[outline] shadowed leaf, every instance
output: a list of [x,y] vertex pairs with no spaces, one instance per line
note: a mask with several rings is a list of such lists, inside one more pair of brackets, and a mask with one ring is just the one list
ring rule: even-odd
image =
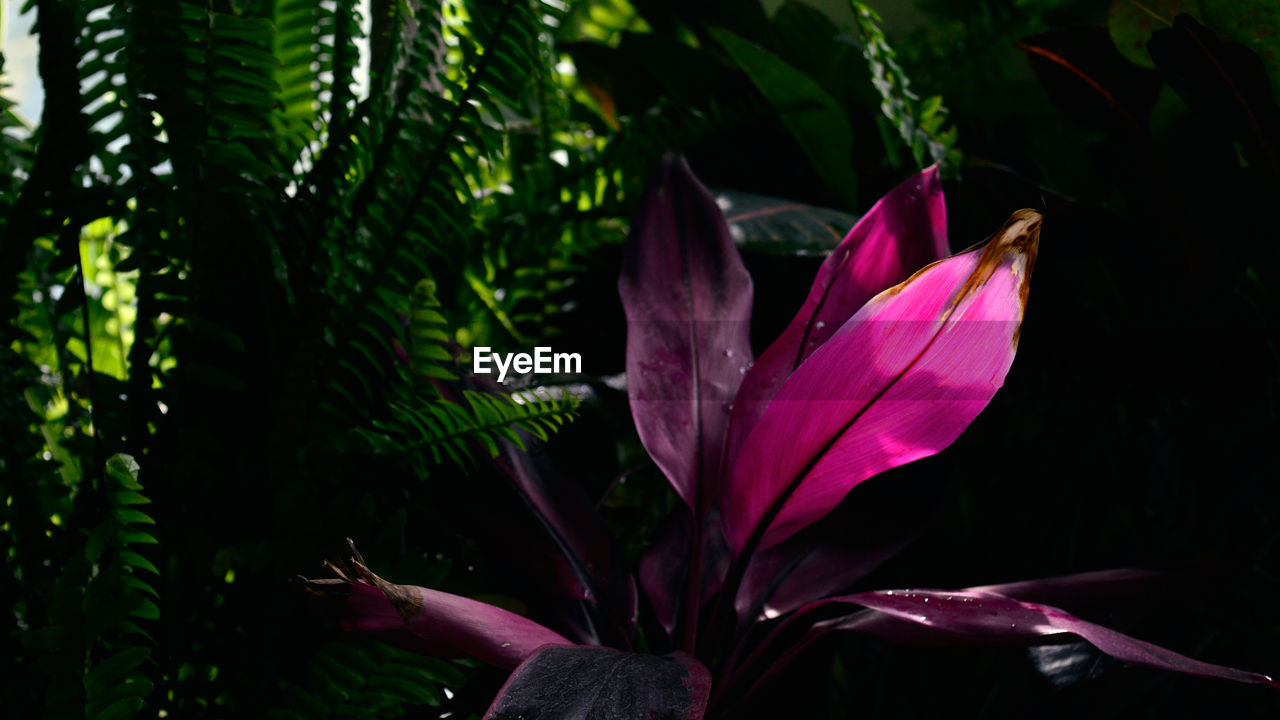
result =
[[1107,31],[1100,27],[1081,27],[1054,31],[1026,38],[1017,44],[1027,55],[1036,74],[1059,110],[1083,123],[1108,128],[1118,127],[1133,131],[1143,130],[1159,89],[1158,77],[1153,72],[1133,65],[1124,58],[1109,39]]
[[[1266,684],[1280,689],[1280,684],[1267,676],[1199,661],[1073,616],[1058,608],[1018,600],[994,592],[978,590],[955,591],[923,590],[879,591],[833,598],[833,602],[856,604],[876,610],[876,614],[851,616],[837,625],[838,629],[868,633],[892,640],[901,632],[908,639],[918,640],[930,634],[937,634],[942,642],[957,639],[982,639],[992,642],[1020,641],[1037,643],[1062,639],[1068,635],[1078,636],[1112,657],[1136,665],[1252,684]],[[893,619],[895,623],[884,623],[885,618]]]
[[627,389],[639,437],[658,466],[690,507],[703,507],[698,493],[714,494],[729,406],[751,359],[749,336],[752,284],[714,199],[681,158],[668,155],[651,177],[625,251],[619,287],[627,317]]
[[[740,693],[734,701],[742,702],[778,675],[817,640],[834,631],[854,631],[901,644],[931,647],[986,645],[1049,645],[1048,652],[1032,654],[1037,666],[1053,682],[1069,684],[1097,672],[1098,651],[1131,664],[1278,687],[1271,677],[1197,661],[1073,616],[1058,608],[1010,597],[1014,591],[1025,597],[1078,603],[1147,592],[1161,574],[1147,570],[1119,569],[949,591],[937,590],[888,590],[836,597],[811,603],[783,621],[740,663],[727,684],[717,689],[717,700]],[[733,683],[764,665],[760,677],[744,690]],[[871,608],[833,617],[831,610],[843,603]],[[1055,658],[1074,667],[1055,674],[1045,664]],[[1090,650],[1069,643],[1072,635],[1088,641]]]
[[853,140],[848,119],[836,100],[809,77],[767,50],[725,29],[712,27],[711,34],[739,67],[743,70],[778,113],[780,118],[800,145],[809,161],[831,192],[853,207],[856,200],[856,177],[851,169]]
[[1262,61],[1270,78],[1273,94],[1280,95],[1280,4],[1272,0],[1201,0],[1205,24],[1217,30],[1236,42],[1244,44],[1257,54]]
[[896,477],[881,476],[859,485],[831,514],[778,545],[752,557],[735,602],[740,629],[756,621],[785,615],[819,598],[845,591],[909,544],[933,515],[933,500],[937,495],[934,478]]
[[698,661],[682,653],[660,657],[593,647],[547,647],[539,650],[514,671],[485,715],[485,720],[695,720],[703,716],[710,688],[710,675]]
[[1280,131],[1280,115],[1277,111],[1262,61],[1244,45],[1223,40],[1215,33],[1184,14],[1176,19],[1172,28],[1155,33],[1151,39],[1150,52],[1160,72],[1192,109],[1212,121],[1225,125],[1227,130],[1242,139],[1245,158],[1280,175],[1280,162],[1276,149]]
[[1107,26],[1112,40],[1120,53],[1129,61],[1144,67],[1154,68],[1155,64],[1149,54],[1147,45],[1154,31],[1171,27],[1176,16],[1185,13],[1200,18],[1200,6],[1198,0],[1112,0],[1109,10]]
[[844,229],[856,225],[858,217],[835,209],[812,206],[783,199],[729,190],[712,190],[717,203],[724,212],[733,241],[743,250],[773,254],[802,256],[827,254],[840,243]]

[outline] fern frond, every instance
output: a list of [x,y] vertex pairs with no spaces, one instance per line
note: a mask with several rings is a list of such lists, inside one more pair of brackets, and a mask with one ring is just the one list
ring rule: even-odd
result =
[[391,418],[374,421],[374,429],[359,431],[375,451],[403,456],[418,475],[425,476],[431,466],[449,461],[465,467],[476,463],[473,447],[480,447],[493,458],[499,454],[498,440],[505,439],[524,447],[518,431],[522,430],[543,441],[576,415],[577,399],[567,395],[560,397],[526,395],[517,399],[510,396],[467,390],[462,393],[461,403],[439,398],[410,403],[394,403],[390,406]]
[[118,455],[109,459],[101,491],[106,501],[107,517],[88,537],[84,557],[94,568],[84,594],[84,634],[90,660],[84,678],[85,718],[128,718],[142,709],[154,684],[140,668],[149,660],[151,639],[137,621],[158,621],[157,593],[149,578],[160,573],[158,568],[138,551],[141,546],[157,544],[157,540],[148,530],[156,522],[138,507],[150,503],[137,479],[138,467],[131,457]]
[[624,240],[633,209],[626,200],[638,191],[653,161],[665,151],[695,144],[699,138],[728,126],[727,116],[741,118],[743,113],[725,113],[714,106],[705,109],[658,107],[639,115],[619,117],[619,128],[611,133],[578,119],[591,115],[574,94],[563,88],[542,98],[541,106],[547,115],[536,120],[539,125],[550,123],[545,148],[540,133],[513,133],[509,143],[511,151],[503,178],[511,190],[486,194],[481,209],[485,222],[473,245],[472,259],[464,274],[469,292],[462,295],[468,311],[467,342],[472,345],[525,347],[558,336],[564,314],[575,310],[573,287],[596,251]]
[[419,28],[404,49],[399,72],[390,84],[395,100],[388,109],[363,106],[352,122],[355,151],[346,161],[350,182],[336,195],[339,207],[319,273],[335,312],[325,320],[339,349],[326,403],[341,417],[379,407],[390,367],[394,366],[394,342],[403,332],[398,321],[415,280],[429,275],[424,260],[432,255],[450,262],[467,246],[476,226],[475,200],[485,173],[505,147],[501,123],[524,102],[521,96],[535,64],[531,49],[541,28],[529,0],[481,0],[463,5],[425,4],[418,12]]
[[[945,127],[948,114],[940,95],[922,99],[910,89],[910,83],[880,26],[882,21],[878,14],[864,3],[857,0],[850,0],[861,37],[861,50],[872,72],[872,82],[882,98],[881,108],[884,118],[891,122],[901,138],[911,152],[916,165],[921,168],[933,163],[939,163],[953,171],[959,167],[960,151],[956,146],[957,132],[955,126]],[[892,152],[892,145],[886,141],[886,148]]]
[[[63,535],[50,519],[69,516],[71,504],[70,488],[61,482],[55,460],[44,458],[45,446],[40,431],[43,419],[41,374],[36,366],[8,346],[0,346],[0,438],[0,492],[7,500],[0,504],[0,557],[4,567],[0,575],[0,596],[9,600],[11,610],[0,638],[0,650],[11,662],[6,666],[13,669],[6,680],[12,687],[39,688],[44,680],[35,659],[45,653],[45,647],[35,647],[21,630],[44,629],[47,636],[53,634],[52,599],[55,581],[61,566],[47,561],[56,556]],[[27,704],[39,706],[39,700]]]
[[279,695],[266,712],[268,719],[289,720],[302,716],[310,718],[354,718],[366,719],[402,717],[406,709],[416,707],[440,707],[446,699],[446,693],[462,686],[466,679],[462,665],[401,650],[369,639],[354,637],[328,642],[308,661],[304,671],[297,676],[277,683]]
[[129,456],[113,455],[92,487],[83,487],[76,496],[65,524],[74,528],[87,517],[100,517],[91,530],[65,535],[63,547],[75,548],[69,555],[58,556],[58,574],[49,591],[48,610],[42,624],[25,630],[18,638],[29,652],[45,655],[40,664],[47,674],[45,689],[47,717],[130,718],[143,708],[154,684],[146,672],[153,642],[140,623],[157,620],[159,612],[149,576],[160,571],[136,549],[157,541],[146,528],[155,522],[136,507],[148,503],[137,480],[138,466]]
[[319,3],[314,0],[275,0],[273,11],[272,53],[279,62],[274,74],[278,103],[273,121],[281,140],[281,156],[305,161],[325,127],[339,133],[354,106],[355,74],[359,59],[359,41],[362,36],[358,3],[350,2]]
[[408,328],[408,342],[407,360],[414,385],[419,391],[428,392],[431,387],[431,380],[453,380],[457,377],[447,368],[454,360],[448,348],[450,340],[447,330],[447,321],[441,313],[441,304],[436,295],[437,286],[434,280],[428,278],[420,281],[415,287],[412,297]]
[[[20,182],[29,172],[34,150],[29,141],[30,130],[15,111],[16,103],[8,97],[10,85],[0,81],[0,231],[8,219],[9,210],[20,187]],[[5,56],[0,52],[0,78],[4,77]]]

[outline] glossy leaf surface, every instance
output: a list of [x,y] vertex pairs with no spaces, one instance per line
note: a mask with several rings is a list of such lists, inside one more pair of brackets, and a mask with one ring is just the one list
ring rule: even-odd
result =
[[838,628],[868,633],[892,640],[899,634],[919,640],[921,628],[939,635],[944,639],[979,638],[989,642],[1012,641],[1040,642],[1069,634],[1082,638],[1109,655],[1131,664],[1247,683],[1280,686],[1268,676],[1196,660],[1076,617],[1055,607],[1022,601],[989,591],[889,590],[833,598],[833,602],[856,604],[873,609],[880,615],[899,622],[887,623],[875,615],[849,617]]
[[[718,688],[716,697],[735,696],[740,701],[768,683],[819,639],[834,631],[860,632],[899,644],[933,647],[1014,644],[1049,644],[1064,651],[1032,654],[1038,668],[1053,682],[1092,674],[1093,669],[1077,667],[1059,677],[1043,662],[1054,658],[1072,663],[1090,662],[1089,656],[1098,650],[1136,664],[1255,683],[1274,684],[1265,676],[1196,661],[1074,617],[1048,604],[1064,602],[1105,612],[1118,598],[1151,597],[1153,584],[1165,577],[1160,573],[1141,569],[1115,569],[956,590],[895,590],[853,594],[812,602],[784,620],[745,658],[730,660],[734,668],[727,687]],[[853,604],[868,608],[845,615],[831,616],[832,605]],[[1067,643],[1072,633],[1099,649],[1086,651]],[[747,688],[736,684],[741,678],[757,677]]]

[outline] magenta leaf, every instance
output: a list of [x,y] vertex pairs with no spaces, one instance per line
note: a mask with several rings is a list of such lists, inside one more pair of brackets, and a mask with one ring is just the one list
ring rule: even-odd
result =
[[683,159],[669,154],[650,178],[627,244],[619,286],[628,324],[626,366],[631,409],[642,444],[690,508],[703,508],[699,493],[711,498],[718,473],[729,407],[750,362],[749,326],[753,283],[729,235],[723,215],[708,190],[697,180]]
[[[1013,599],[1008,593],[1016,591],[1029,598],[1088,605],[1096,601],[1137,595],[1165,576],[1148,570],[1117,569],[958,590],[895,590],[852,594],[813,602],[783,620],[744,658],[730,658],[731,674],[717,688],[715,700],[741,702],[775,678],[817,640],[834,631],[858,632],[900,644],[937,647],[1011,644],[1019,646],[1068,643],[1072,636],[1081,638],[1108,655],[1133,664],[1280,687],[1267,676],[1201,662],[1077,618],[1053,606]],[[833,617],[833,607],[844,603],[870,608]]]
[[514,668],[544,645],[573,645],[565,637],[533,621],[490,604],[422,587],[389,583],[373,573],[355,556],[337,565],[328,565],[341,579],[308,581],[308,588],[319,594],[344,598],[345,606],[341,624],[344,630],[368,634],[380,640],[420,653],[440,657],[472,657],[501,668]]
[[1153,644],[1127,636],[1112,629],[1077,618],[1055,607],[1022,601],[991,591],[887,590],[837,597],[831,601],[859,605],[875,610],[876,614],[851,616],[835,627],[877,635],[885,639],[925,640],[932,634],[942,643],[978,638],[986,642],[1015,641],[1037,643],[1059,640],[1068,635],[1078,636],[1112,657],[1136,665],[1252,684],[1265,684],[1280,688],[1280,684],[1268,676],[1195,660]]
[[566,647],[548,646],[537,651],[514,671],[484,716],[484,720],[594,720],[598,718],[613,720],[698,720],[703,717],[710,689],[710,675],[698,661],[682,653],[663,656],[629,653],[601,647]]
[[857,310],[878,293],[902,281],[922,267],[948,255],[945,204],[938,169],[933,165],[908,179],[882,198],[862,217],[820,267],[806,301],[788,326],[754,363],[735,399],[727,444],[727,455],[732,459],[778,389],[804,359],[831,337]]
[[995,395],[1013,361],[1039,235],[1041,216],[1032,210],[1017,211],[989,242],[929,266],[869,301],[787,379],[761,416],[736,459],[723,497],[727,538],[736,554],[755,541],[760,549],[770,548],[829,512],[858,483],[888,469],[937,453],[954,441]]

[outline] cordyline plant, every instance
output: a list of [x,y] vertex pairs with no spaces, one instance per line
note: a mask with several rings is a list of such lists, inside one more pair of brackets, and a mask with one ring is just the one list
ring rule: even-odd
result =
[[485,718],[698,718],[730,712],[820,636],[837,630],[911,643],[1061,643],[1081,639],[1125,663],[1280,687],[1267,676],[1200,662],[1075,617],[1046,603],[1148,581],[1150,573],[1124,570],[959,590],[891,590],[839,595],[904,544],[898,537],[868,538],[859,525],[812,533],[856,485],[886,470],[938,452],[954,441],[1001,387],[1015,353],[1041,226],[1040,214],[1020,209],[986,242],[948,258],[944,201],[936,168],[925,169],[872,207],[821,266],[806,302],[782,334],[753,364],[748,335],[753,287],[717,203],[680,158],[667,157],[651,179],[629,239],[619,286],[628,321],[627,386],[639,438],[685,503],[651,545],[638,570],[639,584],[670,641],[667,656],[634,652],[638,594],[633,576],[612,565],[602,527],[589,502],[528,454],[509,448],[500,461],[546,530],[556,556],[546,582],[553,592],[576,600],[579,612],[545,619],[559,631],[493,605],[426,588],[389,583],[371,572],[357,553],[332,565],[340,579],[310,581],[310,588],[345,599],[343,625],[425,653],[472,657],[513,671]]

